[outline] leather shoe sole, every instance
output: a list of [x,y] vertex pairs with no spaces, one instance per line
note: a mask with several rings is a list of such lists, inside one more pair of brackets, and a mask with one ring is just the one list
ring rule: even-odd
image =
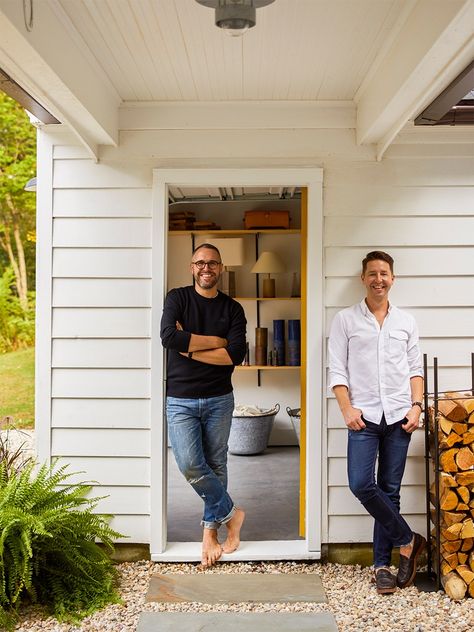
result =
[[399,569],[398,571],[396,583],[399,588],[404,588],[412,585],[417,571],[417,562],[418,558],[426,546],[426,540],[421,534],[414,533],[414,539],[412,552],[409,558],[402,555],[400,555]]

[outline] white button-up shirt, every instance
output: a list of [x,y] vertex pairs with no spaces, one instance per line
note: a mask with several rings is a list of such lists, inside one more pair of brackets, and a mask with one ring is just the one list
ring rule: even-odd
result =
[[391,305],[381,327],[375,317],[368,308],[366,303],[364,299],[360,303],[345,309],[336,314],[332,323],[329,341],[329,388],[339,385],[347,386],[352,406],[361,410],[365,420],[379,424],[384,413],[387,424],[393,424],[403,419],[411,407],[410,378],[423,375],[416,322],[411,315]]

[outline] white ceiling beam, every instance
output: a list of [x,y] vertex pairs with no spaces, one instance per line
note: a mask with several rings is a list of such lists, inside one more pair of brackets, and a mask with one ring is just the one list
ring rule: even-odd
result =
[[381,159],[387,148],[404,125],[428,105],[472,60],[474,53],[473,25],[474,21],[474,0],[417,0],[390,47],[384,51],[384,57],[375,61],[376,70],[370,74],[370,80],[363,85],[356,96],[357,112],[356,136],[358,144],[375,144],[377,148],[377,159]]
[[172,101],[147,103],[126,102],[121,106],[119,114],[119,130],[176,129],[345,129],[354,129],[356,122],[356,110],[353,101],[237,101],[215,102],[179,102]]
[[45,0],[33,3],[33,25],[29,31],[23,11],[24,3],[16,0],[0,0],[0,66],[19,84],[59,120],[68,125],[83,143],[93,157],[98,158],[98,145],[118,145],[118,109],[121,101],[118,95],[56,0]]

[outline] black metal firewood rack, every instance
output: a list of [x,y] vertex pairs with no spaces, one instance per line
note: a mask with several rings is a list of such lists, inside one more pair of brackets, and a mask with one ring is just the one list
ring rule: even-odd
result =
[[[424,384],[424,409],[425,469],[426,491],[427,549],[427,574],[429,579],[434,582],[437,590],[441,589],[441,558],[440,535],[440,461],[438,425],[439,401],[451,399],[443,396],[445,392],[472,393],[466,399],[474,396],[474,353],[471,353],[471,386],[467,388],[459,388],[445,389],[440,393],[439,386],[438,357],[433,357],[433,388],[431,392],[429,386],[428,361],[427,354],[423,354]],[[433,474],[435,487],[434,496],[434,513],[436,522],[433,523],[431,515],[431,496],[430,492],[431,482],[431,474]],[[430,400],[432,401],[433,411],[433,430],[430,429],[429,412]],[[433,546],[432,522],[435,530],[434,540],[437,546]],[[430,433],[434,434],[433,439],[430,443]],[[432,461],[432,469],[430,466]]]

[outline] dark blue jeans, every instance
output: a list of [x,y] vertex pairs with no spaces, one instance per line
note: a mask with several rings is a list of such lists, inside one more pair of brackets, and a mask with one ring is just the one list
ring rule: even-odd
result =
[[169,438],[179,470],[204,502],[204,512],[201,524],[208,529],[216,529],[230,520],[235,511],[234,503],[227,492],[227,461],[228,443],[234,406],[233,392],[223,396],[195,399],[167,397],[166,410]]
[[[366,428],[359,431],[349,430],[348,445],[348,475],[350,489],[375,520],[373,543],[375,568],[390,565],[392,548],[409,544],[412,538],[412,531],[400,513],[400,490],[411,434],[404,431],[402,425],[405,419],[388,426],[383,415],[380,425],[364,420]],[[378,455],[377,479],[375,479],[375,469]]]

